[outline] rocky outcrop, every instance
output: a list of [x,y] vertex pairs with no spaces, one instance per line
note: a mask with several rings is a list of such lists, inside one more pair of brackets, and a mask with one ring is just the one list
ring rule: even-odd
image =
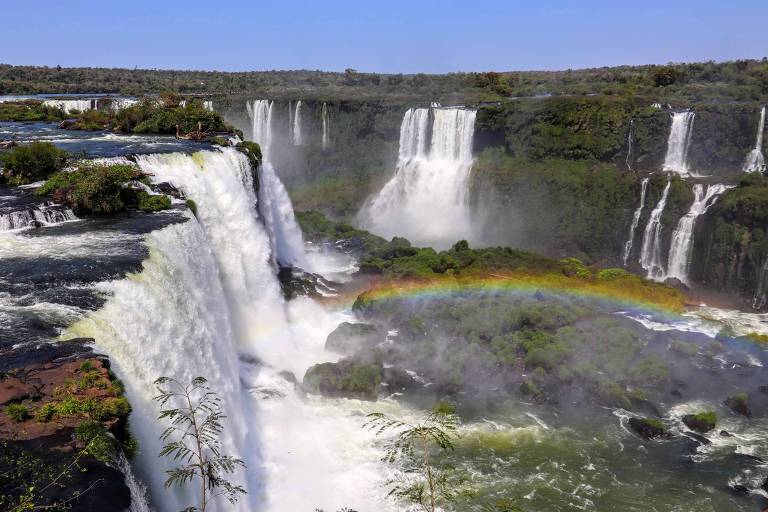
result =
[[641,418],[633,417],[628,420],[629,427],[640,436],[646,439],[652,439],[664,436],[667,434],[666,429],[661,421],[650,418]]
[[366,351],[374,348],[385,340],[386,332],[375,326],[364,323],[355,323],[343,322],[332,332],[328,335],[325,346],[325,349],[342,354],[350,355],[358,351]]
[[689,429],[702,434],[709,432],[715,428],[717,419],[715,412],[702,412],[695,414],[689,414],[682,417],[682,421]]

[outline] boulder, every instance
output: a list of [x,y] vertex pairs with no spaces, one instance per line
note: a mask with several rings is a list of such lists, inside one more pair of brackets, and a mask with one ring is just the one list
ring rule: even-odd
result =
[[729,397],[724,401],[724,405],[725,405],[735,413],[746,417],[751,419],[752,414],[747,402],[747,398],[748,398],[746,393],[738,393],[740,394],[733,395]]
[[713,412],[703,412],[695,414],[690,414],[683,416],[682,421],[688,428],[696,432],[702,433],[706,433],[714,429],[717,421],[716,414]]
[[378,395],[378,388],[382,381],[383,368],[381,363],[376,361],[369,362],[350,359],[343,359],[336,363],[323,363],[312,366],[307,371],[303,379],[303,387],[307,392],[316,393],[329,397],[339,397],[369,400],[375,400]]
[[392,392],[401,391],[407,391],[419,386],[419,384],[404,368],[394,366],[390,367],[384,368],[382,372],[382,383],[387,385],[388,390]]
[[646,439],[652,439],[664,436],[667,434],[664,424],[659,420],[651,418],[640,418],[634,417],[629,419],[628,423],[630,428],[640,436]]

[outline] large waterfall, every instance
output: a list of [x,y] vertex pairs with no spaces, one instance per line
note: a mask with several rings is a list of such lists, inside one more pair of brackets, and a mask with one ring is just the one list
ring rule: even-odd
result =
[[688,111],[683,112],[677,112],[672,114],[672,121],[668,140],[667,151],[663,167],[664,171],[674,172],[683,175],[688,175],[687,158],[688,152],[690,145],[695,115],[694,112]]
[[292,133],[292,140],[294,145],[299,146],[303,144],[302,125],[302,101],[298,100],[295,106],[295,110],[293,114]]
[[640,202],[638,208],[635,210],[631,224],[628,238],[625,243],[622,258],[624,266],[627,266],[632,250],[636,231],[644,208],[646,197],[649,180],[649,178],[643,178],[641,185],[641,193]]
[[171,463],[157,457],[163,425],[155,419],[158,413],[152,381],[163,374],[183,380],[199,375],[207,377],[213,388],[222,395],[227,416],[223,444],[225,451],[243,458],[248,467],[239,481],[249,492],[235,507],[223,502],[214,510],[275,512],[287,510],[339,509],[344,506],[390,510],[382,496],[381,481],[385,478],[369,433],[360,428],[360,414],[355,404],[301,396],[279,372],[288,371],[300,378],[311,364],[338,358],[324,351],[325,336],[341,321],[351,319],[347,313],[329,313],[308,298],[284,302],[272,267],[270,238],[260,221],[248,159],[234,149],[213,152],[138,156],[138,164],[157,181],[171,181],[197,204],[197,216],[148,235],[149,258],[144,262],[142,272],[101,286],[110,297],[106,305],[72,327],[69,334],[95,337],[98,349],[108,352],[134,408],[130,421],[142,447],[135,463],[160,511],[175,511],[195,502],[195,491],[164,490],[165,470]]
[[396,173],[377,195],[369,200],[361,212],[360,221],[365,227],[384,237],[403,236],[416,243],[438,247],[445,247],[462,238],[470,238],[472,234],[467,189],[468,179],[472,164],[472,146],[476,111],[458,108],[432,108],[431,140],[429,127],[430,109],[419,108],[406,111],[401,125],[399,154]]
[[661,198],[651,213],[645,228],[639,261],[643,269],[647,271],[647,278],[659,280],[664,279],[665,273],[662,258],[662,229],[661,218],[665,209],[671,185],[671,178],[665,187]]
[[764,172],[766,167],[764,156],[762,152],[763,140],[765,127],[766,107],[762,106],[757,132],[755,146],[753,149],[748,155],[745,161],[743,168],[744,172]]
[[285,266],[298,266],[308,270],[304,250],[303,234],[295,218],[293,207],[284,185],[278,177],[270,160],[271,146],[273,138],[272,127],[272,115],[274,102],[269,100],[255,100],[247,104],[247,108],[252,124],[252,140],[258,143],[261,147],[263,158],[259,184],[259,210],[262,216],[275,250],[273,256],[276,263]]
[[325,101],[322,105],[321,115],[322,119],[322,149],[325,150],[329,147],[329,124],[327,104]]
[[683,283],[688,284],[688,278],[693,240],[694,227],[699,216],[705,213],[708,209],[728,187],[722,184],[708,185],[705,192],[703,185],[697,184],[693,185],[694,201],[687,214],[681,218],[672,236],[666,277],[679,279]]

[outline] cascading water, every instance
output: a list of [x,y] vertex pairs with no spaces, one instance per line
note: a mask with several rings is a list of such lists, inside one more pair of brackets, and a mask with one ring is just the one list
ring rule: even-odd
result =
[[436,108],[431,110],[434,116],[431,132],[431,142],[427,154],[430,110],[421,108],[407,110],[401,125],[399,156],[395,176],[364,207],[359,217],[361,224],[372,231],[385,237],[403,236],[416,243],[440,247],[445,247],[462,238],[470,238],[472,233],[467,193],[467,183],[472,164],[472,146],[476,111],[457,108]]
[[43,105],[60,109],[67,113],[75,111],[82,111],[94,109],[96,108],[98,100],[96,99],[81,99],[59,100],[48,99],[43,101]]
[[252,122],[252,140],[258,143],[262,150],[263,160],[261,168],[259,184],[259,210],[262,216],[274,248],[273,257],[275,263],[284,266],[297,266],[310,271],[304,249],[303,235],[295,217],[293,207],[284,185],[278,177],[270,160],[272,136],[272,114],[274,103],[268,100],[255,100],[247,105],[247,109]]
[[302,126],[302,118],[301,113],[302,105],[302,101],[298,100],[296,104],[295,109],[293,116],[293,120],[292,139],[294,145],[299,146],[303,145]]
[[688,276],[691,259],[694,227],[699,216],[705,213],[715,202],[720,195],[729,188],[723,184],[708,185],[705,193],[703,185],[697,184],[693,186],[694,200],[687,214],[681,218],[672,236],[666,277],[679,279],[683,283],[688,284]]
[[65,208],[46,206],[31,207],[6,213],[0,213],[0,231],[8,231],[22,229],[31,227],[48,226],[66,222],[78,220],[74,213],[69,209]]
[[626,162],[627,170],[632,171],[632,167],[634,148],[634,118],[630,120],[628,135],[628,146],[627,153],[625,161]]
[[625,244],[622,258],[624,266],[627,266],[632,250],[636,231],[638,226],[645,203],[649,178],[643,178],[641,186],[641,192],[640,203],[637,209],[635,210],[630,228],[628,239]]
[[214,111],[213,105],[213,101],[211,100],[207,100],[203,101],[203,109],[210,111]]
[[761,310],[768,305],[768,257],[767,257],[759,273],[758,280],[758,284],[752,303],[752,307],[757,310]]
[[665,273],[661,255],[662,243],[662,229],[661,218],[665,208],[671,186],[671,178],[665,187],[661,198],[656,206],[651,212],[648,222],[645,228],[639,262],[643,269],[647,271],[648,279],[663,280]]
[[327,104],[324,102],[322,106],[321,117],[322,115],[322,149],[325,150],[329,147],[329,124]]
[[690,145],[695,115],[694,112],[689,111],[673,113],[665,160],[663,166],[663,171],[673,172],[683,175],[688,175],[687,158],[688,152]]
[[763,139],[765,127],[766,108],[764,105],[761,110],[760,118],[757,131],[755,147],[748,155],[745,161],[743,168],[743,172],[762,172],[766,170],[766,165],[763,153],[762,154]]

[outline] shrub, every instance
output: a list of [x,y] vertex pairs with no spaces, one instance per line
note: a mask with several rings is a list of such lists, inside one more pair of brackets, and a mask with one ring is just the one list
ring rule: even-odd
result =
[[47,403],[37,410],[36,415],[36,421],[42,423],[46,423],[52,420],[56,414],[56,406],[52,403]]
[[197,217],[197,206],[194,200],[190,199],[186,199],[185,203],[195,217]]
[[114,461],[118,451],[119,446],[116,440],[107,431],[101,423],[94,421],[86,421],[75,427],[75,434],[77,441],[87,446],[85,451],[100,461],[108,464]]
[[165,195],[151,195],[145,191],[137,191],[137,207],[140,211],[149,212],[155,212],[165,210],[171,208],[171,201],[169,197]]
[[27,419],[29,415],[29,411],[27,407],[19,403],[11,403],[5,407],[4,411],[7,416],[13,421],[17,423],[21,422]]
[[48,142],[34,142],[28,145],[18,146],[0,154],[0,161],[4,168],[4,175],[9,184],[16,185],[29,184],[46,178],[52,174],[62,170],[69,160],[69,154],[65,151]]

